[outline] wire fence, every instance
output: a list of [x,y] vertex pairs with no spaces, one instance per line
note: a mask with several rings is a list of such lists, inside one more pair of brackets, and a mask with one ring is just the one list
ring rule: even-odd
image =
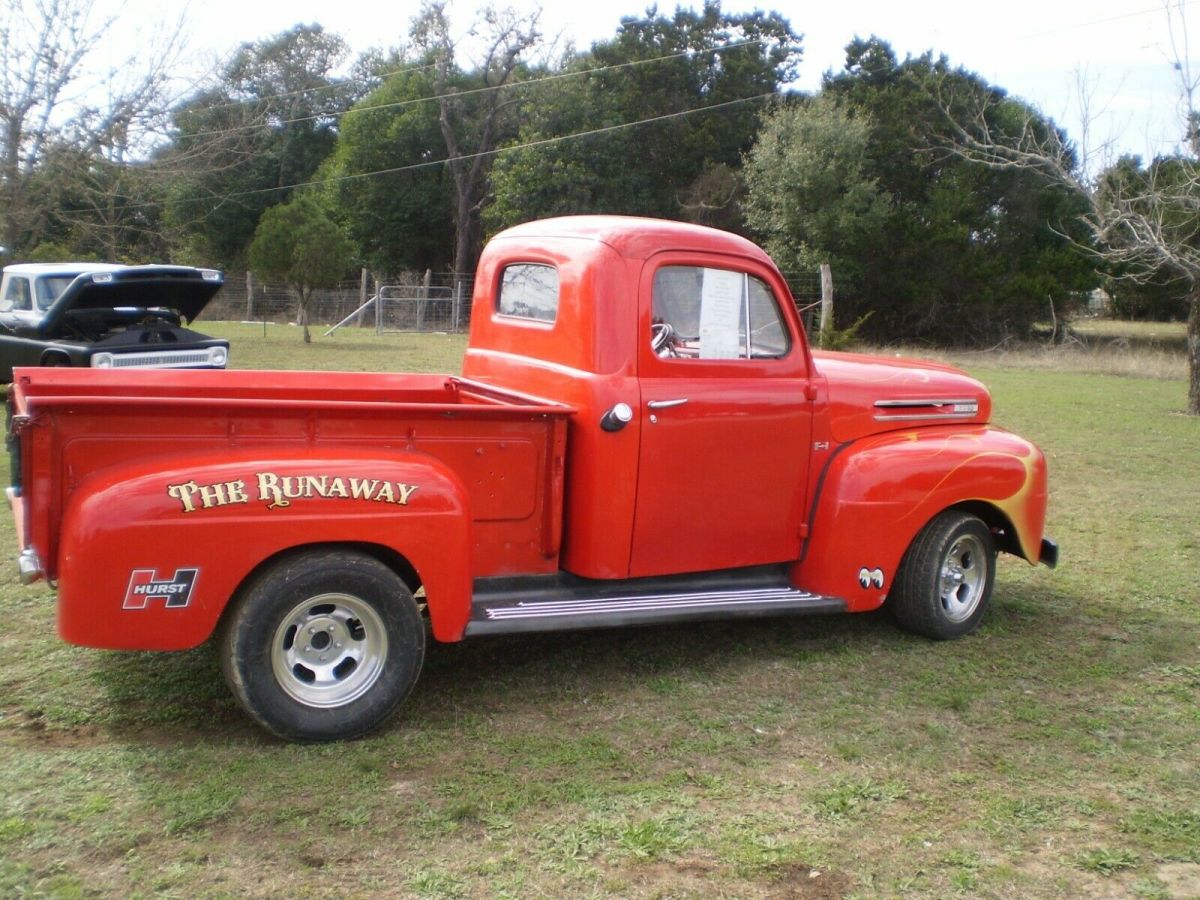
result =
[[[369,275],[355,282],[345,282],[330,288],[315,289],[310,299],[308,312],[310,325],[314,327],[366,328],[381,333],[408,332],[464,332],[469,326],[474,277],[451,274],[407,273],[382,284]],[[245,273],[226,273],[225,286],[204,311],[203,318],[208,320],[288,323],[299,321],[299,301],[297,293],[283,284],[259,282]],[[819,317],[821,289],[819,272],[790,272],[785,275],[806,330],[812,335]]]
[[[409,273],[381,284],[369,275],[357,282],[346,282],[330,288],[314,289],[308,304],[308,317],[311,326],[370,328],[379,332],[443,331],[452,332],[465,331],[469,322],[473,281],[471,277]],[[299,296],[285,285],[259,282],[243,273],[227,273],[224,288],[205,310],[204,319],[234,321],[297,322],[299,317]]]

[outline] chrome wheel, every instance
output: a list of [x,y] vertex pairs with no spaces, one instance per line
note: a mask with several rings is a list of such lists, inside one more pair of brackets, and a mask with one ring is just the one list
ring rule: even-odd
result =
[[940,602],[947,618],[953,622],[964,622],[974,613],[984,595],[989,569],[989,556],[981,540],[975,534],[964,534],[956,540],[943,559],[940,574]]
[[950,509],[933,518],[915,538],[902,560],[887,601],[898,622],[908,630],[939,640],[961,637],[975,629],[986,613],[994,583],[996,548],[992,532],[982,520],[969,513]]
[[311,707],[330,708],[349,704],[367,693],[379,678],[388,656],[388,636],[383,620],[373,607],[359,597],[342,593],[326,593],[311,597],[298,604],[285,616],[276,630],[271,645],[271,664],[274,675],[281,689],[294,700]]

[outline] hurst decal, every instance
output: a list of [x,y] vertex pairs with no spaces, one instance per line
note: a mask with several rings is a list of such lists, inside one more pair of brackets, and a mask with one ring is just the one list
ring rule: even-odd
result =
[[296,475],[286,476],[266,472],[256,473],[252,481],[240,479],[203,485],[193,480],[167,486],[167,495],[179,502],[184,513],[241,504],[262,503],[269,509],[287,508],[297,499],[341,499],[406,506],[419,486],[381,479],[324,475]]
[[198,569],[177,569],[170,580],[158,580],[156,569],[137,569],[132,572],[123,605],[123,609],[136,610],[146,609],[152,601],[165,600],[164,608],[183,608],[188,606],[198,575]]

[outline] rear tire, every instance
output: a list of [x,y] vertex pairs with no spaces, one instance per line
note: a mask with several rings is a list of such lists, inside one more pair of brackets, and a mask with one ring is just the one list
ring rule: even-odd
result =
[[285,739],[304,743],[356,738],[381,725],[409,695],[419,675],[425,652],[425,629],[411,592],[396,573],[374,558],[355,551],[307,551],[287,556],[270,566],[245,587],[226,616],[218,639],[222,668],[230,688],[245,710],[266,729]]
[[986,613],[994,585],[996,551],[994,537],[985,523],[975,516],[955,510],[948,510],[933,519],[918,535],[904,556],[887,603],[900,625],[909,631],[939,640],[961,637],[976,629]]

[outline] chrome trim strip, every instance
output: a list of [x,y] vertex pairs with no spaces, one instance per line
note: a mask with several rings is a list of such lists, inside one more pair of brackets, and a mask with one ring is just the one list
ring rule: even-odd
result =
[[970,404],[978,405],[978,398],[970,398],[948,399],[942,398],[932,398],[928,399],[898,400],[878,400],[873,405],[878,408],[901,408],[930,407],[939,408],[943,406]]
[[[979,400],[975,398],[926,398],[905,400],[878,400],[873,405],[878,409],[929,409],[927,413],[912,413],[878,414],[874,416],[874,421],[908,421],[933,419],[939,421],[976,418],[979,412]],[[947,406],[955,411],[949,412],[942,412]]]
[[765,588],[740,591],[721,591],[678,594],[635,595],[596,599],[557,601],[522,601],[514,606],[500,606],[486,609],[486,617],[490,620],[575,616],[619,612],[697,609],[724,604],[784,603],[827,599],[819,595],[790,588]]
[[915,414],[877,415],[873,417],[875,421],[895,421],[928,420],[932,419],[938,421],[976,418],[978,414],[977,408],[974,412],[964,413],[939,413]]

